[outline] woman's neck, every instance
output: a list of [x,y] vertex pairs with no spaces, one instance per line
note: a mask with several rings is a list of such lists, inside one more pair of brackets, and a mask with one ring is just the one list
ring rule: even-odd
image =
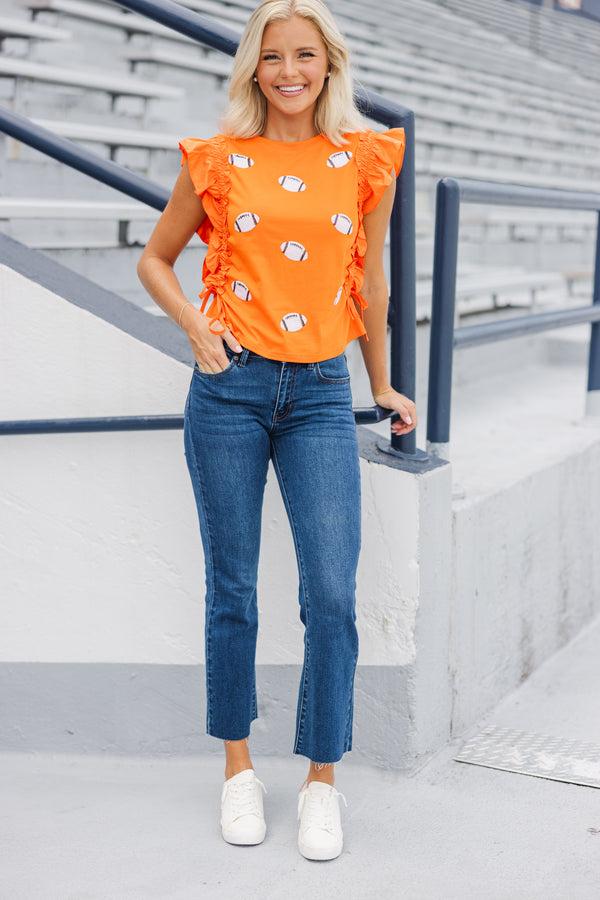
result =
[[292,143],[304,141],[316,136],[318,132],[315,129],[312,111],[310,117],[297,118],[268,116],[266,125],[262,135],[265,138],[272,140]]

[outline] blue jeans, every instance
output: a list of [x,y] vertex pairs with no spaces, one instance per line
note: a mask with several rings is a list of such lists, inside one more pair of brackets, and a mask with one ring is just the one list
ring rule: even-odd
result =
[[298,698],[294,752],[319,763],[337,762],[352,745],[353,688],[358,649],[355,609],[355,578],[360,546],[360,477],[356,432],[345,356],[307,365],[270,360],[247,350],[235,355],[226,347],[230,365],[218,374],[205,374],[195,365],[185,409],[185,451],[196,500],[206,563],[206,673],[208,734],[228,741],[248,737],[252,720],[257,717],[255,654],[258,621],[256,588],[263,498],[269,460],[274,466],[292,530],[298,563],[300,617],[304,627],[304,660]]

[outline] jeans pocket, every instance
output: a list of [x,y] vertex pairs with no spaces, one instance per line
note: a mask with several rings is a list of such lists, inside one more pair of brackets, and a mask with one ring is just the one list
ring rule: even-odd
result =
[[229,362],[225,369],[218,372],[203,372],[199,367],[197,362],[195,362],[194,369],[195,373],[199,375],[202,378],[212,379],[221,377],[231,371],[237,364],[239,358],[240,357],[232,352],[227,345],[224,345],[225,352],[229,360]]
[[339,356],[315,363],[314,370],[319,381],[324,384],[347,384],[350,380],[345,354],[340,354]]

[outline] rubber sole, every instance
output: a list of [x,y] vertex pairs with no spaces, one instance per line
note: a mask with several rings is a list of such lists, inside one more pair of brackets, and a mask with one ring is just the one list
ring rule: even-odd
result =
[[300,841],[298,841],[298,848],[301,854],[307,859],[311,860],[324,861],[336,858],[341,854],[343,847],[343,842],[330,848],[312,848],[305,845]]
[[253,837],[241,839],[221,828],[221,833],[224,840],[228,843],[241,846],[251,846],[261,844],[264,840],[266,836],[266,826],[262,836],[257,835]]

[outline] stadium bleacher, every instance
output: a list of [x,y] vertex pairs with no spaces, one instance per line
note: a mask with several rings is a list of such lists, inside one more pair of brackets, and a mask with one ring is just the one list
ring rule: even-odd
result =
[[559,63],[565,62],[575,70],[580,70],[589,78],[600,79],[600,60],[598,54],[598,42],[600,38],[600,25],[587,18],[567,17],[559,11],[533,5],[522,0],[487,0],[483,2],[476,0],[442,0],[443,5],[448,9],[462,14],[490,28],[501,32],[520,45],[534,48],[537,53]]
[[[427,320],[435,183],[446,175],[582,190],[596,190],[600,181],[600,96],[598,91],[600,24],[535,8],[517,0],[416,0],[398,5],[394,0],[380,0],[377,12],[356,0],[332,0],[331,5],[351,46],[357,81],[415,110],[417,145],[419,316]],[[15,0],[0,24],[0,99],[17,111],[41,121],[46,126],[164,184],[171,185],[178,170],[177,136],[215,133],[225,103],[230,59],[106,0]],[[92,182],[10,139],[2,138],[4,206],[1,227],[14,237],[27,239],[73,266],[145,306],[148,302],[136,281],[131,243],[143,243],[156,215],[150,211],[145,218],[133,212],[126,242],[118,226],[127,210],[115,192]],[[515,292],[522,298],[523,286],[536,298],[573,284],[584,285],[592,263],[593,217],[547,211],[491,210],[465,213],[459,291],[465,313],[473,310],[472,284],[482,289],[474,305],[492,310],[498,306],[498,265],[512,264],[502,280],[502,296],[510,298],[511,277]],[[241,32],[254,0],[183,0],[183,5]],[[82,202],[81,217],[69,227],[68,203]],[[47,202],[37,221],[32,215],[32,199],[39,196]],[[194,247],[190,272],[197,272],[203,249]],[[108,237],[105,217],[116,203],[114,225]],[[197,290],[197,274],[192,279],[185,289]]]

